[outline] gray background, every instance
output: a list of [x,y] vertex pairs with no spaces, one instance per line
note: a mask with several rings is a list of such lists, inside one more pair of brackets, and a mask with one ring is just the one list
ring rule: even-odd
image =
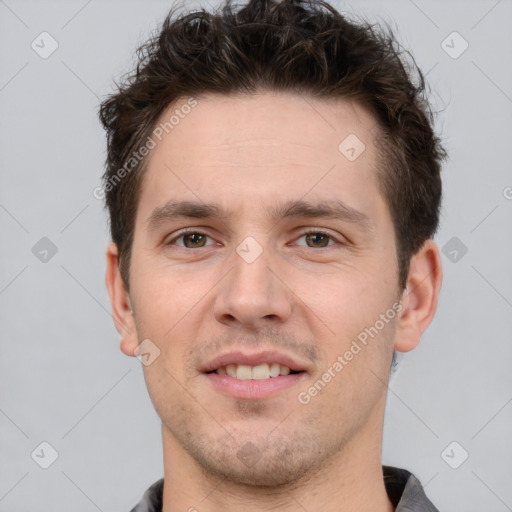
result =
[[[0,363],[0,511],[129,511],[149,485],[163,475],[159,421],[148,397],[139,361],[121,354],[104,284],[104,250],[109,238],[103,204],[92,196],[103,169],[105,141],[96,113],[100,99],[112,90],[112,79],[132,69],[134,49],[157,27],[172,4],[168,1],[75,1],[43,2],[0,0],[0,164],[1,178],[0,201],[1,256],[0,285],[1,358]],[[451,157],[443,171],[445,197],[437,243],[443,250],[444,279],[437,315],[418,348],[404,357],[391,381],[385,427],[383,462],[412,470],[426,487],[427,493],[441,511],[512,511],[511,379],[512,275],[510,264],[512,206],[511,141],[512,107],[511,35],[512,1],[386,1],[342,4],[345,11],[390,22],[428,76],[434,104],[441,111],[437,124]],[[45,60],[30,45],[44,30],[50,33],[60,47]],[[47,470],[35,463],[51,462],[51,451],[38,445],[46,440],[60,455]],[[57,254],[44,253],[46,241],[32,248],[45,236],[57,247]],[[465,42],[451,32],[457,31],[470,47],[455,59]],[[466,450],[470,457],[456,469],[463,459]]]

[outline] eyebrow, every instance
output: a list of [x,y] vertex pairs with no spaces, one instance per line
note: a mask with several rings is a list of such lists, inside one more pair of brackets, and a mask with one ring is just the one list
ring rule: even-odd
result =
[[[368,215],[346,204],[340,200],[325,200],[313,203],[300,200],[296,200],[273,206],[266,209],[274,223],[287,218],[326,218],[340,220],[357,226],[365,232],[372,232],[372,224]],[[176,201],[170,200],[165,205],[156,208],[148,218],[147,222],[149,231],[155,230],[164,223],[181,218],[206,219],[219,219],[223,221],[235,216],[217,204],[194,201]]]

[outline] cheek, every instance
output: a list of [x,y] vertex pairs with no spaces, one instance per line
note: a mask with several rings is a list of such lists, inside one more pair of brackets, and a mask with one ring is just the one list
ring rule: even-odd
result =
[[148,270],[142,272],[133,279],[132,286],[133,302],[136,313],[142,327],[150,330],[156,335],[163,335],[170,329],[183,317],[192,310],[204,294],[205,286],[200,286],[201,280],[192,278],[185,279],[174,272],[159,269],[154,271]]
[[[316,315],[311,316],[314,334],[324,353],[325,367],[319,372],[319,376],[330,369],[337,377],[331,391],[335,396],[338,392],[343,397],[343,401],[369,394],[380,395],[382,385],[376,375],[382,380],[386,380],[388,362],[393,344],[396,313],[393,309],[392,287],[386,284],[387,278],[383,272],[377,272],[375,267],[367,271],[338,272],[327,279],[317,281],[316,293],[307,296],[303,295],[304,301]],[[337,362],[342,365],[342,371],[336,371],[332,366]],[[381,315],[386,316],[383,321]]]
[[391,304],[387,304],[390,297],[390,286],[383,273],[376,265],[364,267],[355,265],[348,268],[341,268],[321,276],[311,276],[306,279],[302,276],[298,276],[294,290],[307,306],[335,332],[337,337],[345,338],[348,334],[354,334],[354,329],[360,329],[375,322],[379,317]]

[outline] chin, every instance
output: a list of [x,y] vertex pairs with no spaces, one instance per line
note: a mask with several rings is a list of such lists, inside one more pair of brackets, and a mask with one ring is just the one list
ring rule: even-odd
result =
[[204,444],[188,444],[187,450],[194,460],[207,474],[241,485],[256,487],[269,487],[292,486],[300,481],[308,474],[313,474],[324,462],[327,457],[327,453],[323,453],[323,448],[318,445],[318,440],[311,436],[302,435],[295,438],[274,438],[271,443],[266,439],[258,439],[253,436],[244,436],[243,441],[239,438],[235,444],[233,437]]
[[296,456],[291,460],[281,459],[276,461],[274,455],[270,461],[267,457],[263,457],[251,467],[239,461],[234,462],[222,461],[209,459],[207,463],[207,467],[203,467],[207,472],[225,480],[241,485],[252,487],[270,487],[272,488],[290,485],[300,480],[310,469],[309,465],[305,465],[303,461],[297,460]]

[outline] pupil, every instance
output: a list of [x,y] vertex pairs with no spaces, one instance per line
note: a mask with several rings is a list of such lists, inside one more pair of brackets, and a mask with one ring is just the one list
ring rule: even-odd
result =
[[323,234],[319,233],[317,233],[312,235],[308,235],[310,242],[312,239],[313,245],[318,244],[322,247],[325,247],[327,244],[327,236]]
[[187,234],[188,239],[191,243],[191,245],[195,245],[193,246],[200,244],[203,238],[203,235],[196,233],[188,235]]

